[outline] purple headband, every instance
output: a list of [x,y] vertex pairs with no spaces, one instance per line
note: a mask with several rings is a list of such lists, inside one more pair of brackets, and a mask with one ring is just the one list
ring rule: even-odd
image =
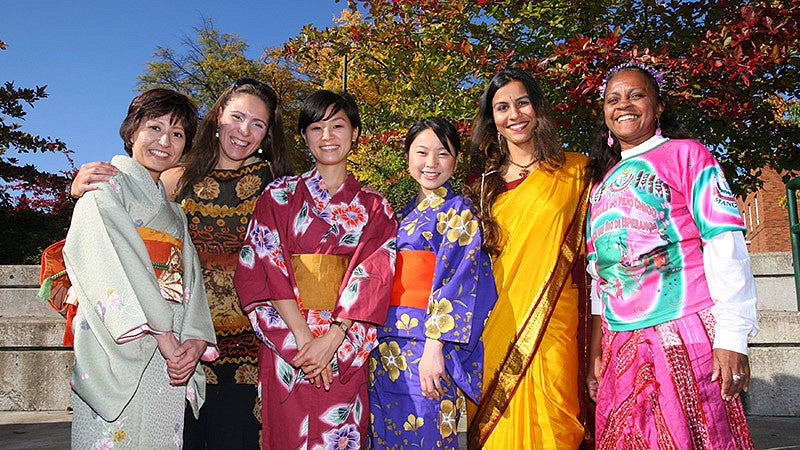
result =
[[600,95],[603,97],[608,83],[613,76],[626,69],[635,68],[645,71],[651,75],[655,80],[657,84],[659,93],[664,93],[664,74],[652,67],[642,62],[636,61],[630,61],[618,65],[609,70],[602,84],[599,88]]

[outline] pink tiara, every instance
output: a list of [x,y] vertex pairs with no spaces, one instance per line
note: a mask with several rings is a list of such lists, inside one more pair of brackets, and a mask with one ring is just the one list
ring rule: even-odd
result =
[[663,93],[665,91],[664,86],[664,74],[643,62],[637,61],[630,61],[618,65],[609,70],[602,84],[599,88],[600,95],[603,97],[608,83],[613,76],[626,69],[635,68],[642,70],[650,74],[656,82],[659,93]]

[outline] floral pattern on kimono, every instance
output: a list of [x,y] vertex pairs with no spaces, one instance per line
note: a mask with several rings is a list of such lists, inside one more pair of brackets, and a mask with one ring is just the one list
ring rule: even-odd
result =
[[[354,441],[363,446],[368,425],[367,374],[369,354],[377,342],[376,325],[384,324],[394,271],[396,225],[391,208],[380,194],[363,188],[352,176],[348,176],[339,191],[331,195],[322,185],[322,176],[314,169],[301,175],[281,178],[270,184],[259,200],[250,223],[234,280],[244,311],[248,313],[256,335],[262,343],[259,355],[263,426],[263,443],[265,448],[323,447],[332,442]],[[298,351],[294,336],[270,302],[270,299],[296,299],[314,337],[326,333],[334,317],[354,320],[333,361],[334,381],[330,391],[318,389],[303,379],[304,374],[289,364]],[[350,257],[349,264],[333,310],[304,309],[290,263],[292,254],[324,254]]]
[[[397,242],[398,252],[421,250],[432,252],[436,258],[430,295],[427,300],[427,309],[393,304],[390,308],[385,326],[378,329],[379,347],[372,351],[370,385],[371,431],[372,445],[376,448],[402,448],[408,446],[458,448],[456,426],[460,415],[461,401],[458,394],[459,389],[470,399],[477,402],[481,394],[483,346],[480,338],[483,326],[497,298],[489,256],[481,250],[482,240],[477,218],[473,214],[468,200],[454,193],[448,182],[417,204],[414,200],[398,214],[399,222]],[[427,338],[444,341],[445,368],[451,382],[441,382],[446,394],[439,401],[422,397],[418,367]]]

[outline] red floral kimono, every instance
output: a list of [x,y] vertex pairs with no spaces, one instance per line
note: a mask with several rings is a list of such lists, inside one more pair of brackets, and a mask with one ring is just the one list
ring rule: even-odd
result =
[[[240,255],[234,281],[242,306],[262,344],[259,353],[264,448],[363,448],[369,421],[367,394],[368,358],[376,343],[376,325],[382,325],[386,318],[394,273],[396,224],[391,208],[379,193],[364,189],[352,176],[348,177],[340,190],[332,195],[321,184],[322,178],[315,169],[299,176],[285,177],[272,183],[258,201]],[[334,381],[329,392],[317,388],[303,378],[304,374],[289,364],[298,351],[293,334],[268,300],[296,298],[313,334],[317,336],[326,333],[334,316],[354,320],[333,361]],[[293,256],[311,254],[333,255],[344,258],[346,269],[340,285],[336,287],[336,300],[333,309],[316,309],[303,307],[319,303],[316,298],[301,298],[292,262]]]

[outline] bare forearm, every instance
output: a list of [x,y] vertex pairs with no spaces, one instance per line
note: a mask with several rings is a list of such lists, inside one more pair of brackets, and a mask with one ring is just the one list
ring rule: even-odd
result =
[[271,300],[272,305],[281,317],[293,334],[297,337],[306,333],[311,333],[305,318],[301,312],[298,305],[294,299],[282,299],[280,300]]

